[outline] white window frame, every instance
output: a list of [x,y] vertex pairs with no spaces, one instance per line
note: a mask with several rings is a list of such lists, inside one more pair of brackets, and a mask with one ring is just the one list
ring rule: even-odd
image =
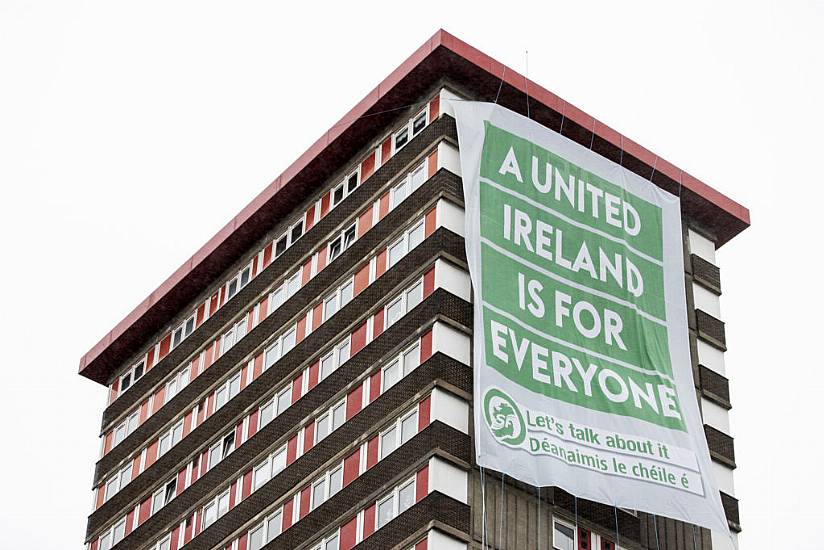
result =
[[[417,404],[412,409],[399,417],[391,424],[379,432],[379,460],[383,460],[387,456],[399,448],[413,437],[419,432],[418,408]],[[404,440],[402,430],[404,421],[413,417],[416,419],[415,426],[415,433]],[[385,435],[394,430],[395,434],[394,446],[389,452],[385,452],[384,445]]]
[[[351,357],[351,335],[347,335],[343,340],[339,342],[327,353],[322,356],[319,367],[319,382],[323,380],[335,371]],[[330,372],[324,372],[323,364],[331,357],[331,363],[326,363],[332,365]]]
[[[392,143],[392,153],[393,155],[404,147],[415,137],[428,126],[429,110],[429,106],[428,104],[420,111],[419,111],[412,117],[408,121],[404,126],[392,134],[391,145]],[[422,114],[424,118],[424,124],[416,133],[414,130],[414,121],[418,119]],[[407,136],[406,141],[401,146],[397,146],[397,137],[406,130]]]
[[[390,211],[394,209],[411,195],[411,194],[425,183],[427,179],[428,158],[425,158],[422,162],[409,171],[406,176],[394,184],[391,189],[390,196],[390,203],[389,207]],[[414,177],[418,172],[423,172],[423,178],[419,183],[415,183]],[[396,194],[403,189],[403,196],[399,201]]]
[[[387,269],[392,267],[409,253],[413,249],[419,245],[425,238],[425,229],[424,224],[425,220],[420,220],[407,230],[398,238],[387,246]],[[412,244],[412,234],[419,229],[422,231],[422,238],[419,242]],[[392,261],[392,249],[397,246],[402,246],[402,252],[399,257]]]
[[[171,334],[170,350],[175,348],[187,338],[191,335],[195,328],[195,320],[196,312],[193,313],[176,328]],[[191,328],[188,328],[189,323],[191,323]]]
[[[134,476],[132,459],[130,459],[129,463],[120,470],[105,483],[103,488],[104,492],[104,502],[107,501],[121,490],[130,483]],[[115,487],[110,494],[109,487]],[[126,475],[128,471],[128,480]]]
[[191,381],[191,364],[177,373],[167,382],[164,400],[164,404],[168,403],[171,399],[183,390]]
[[[339,311],[354,298],[354,277],[350,277],[347,281],[338,287],[331,293],[324,298],[322,311],[323,317],[323,322],[327,321],[330,317]],[[327,304],[331,302],[335,304],[334,309],[331,314],[327,312]],[[348,287],[350,290],[348,298],[345,292]]]
[[[384,320],[385,330],[392,326],[396,322],[406,315],[410,309],[409,304],[409,296],[415,291],[420,290],[420,299],[412,306],[413,308],[423,301],[423,280],[421,277],[413,284],[387,303],[387,304],[384,308]],[[400,303],[401,307],[401,314],[395,319],[391,321],[389,313],[392,307]]]
[[[268,476],[263,483],[264,484],[275,477],[278,474],[286,467],[286,456],[287,448],[285,444],[267,456],[265,460],[259,463],[254,467],[253,472],[252,492],[258,489],[262,484],[259,484],[257,479],[258,473],[261,469],[265,469]],[[274,470],[278,467],[277,471]]]
[[559,525],[564,527],[572,532],[572,548],[573,550],[577,548],[578,537],[577,534],[577,529],[573,526],[557,518],[553,518],[552,543],[552,548],[555,550],[565,550],[557,545],[556,531],[556,527]]
[[[208,466],[207,471],[210,470],[231,454],[235,450],[237,445],[235,428],[233,428],[216,442],[209,447],[208,458]],[[230,437],[233,438],[227,449],[226,442]],[[213,460],[216,455],[217,459]]]
[[[353,191],[359,187],[361,183],[360,165],[352,172],[349,173],[339,184],[334,186],[330,192],[330,209],[334,208],[345,200]],[[342,195],[340,199],[336,201],[335,198],[335,192],[342,189]],[[349,189],[349,181],[354,177],[356,182],[353,189]]]
[[[334,550],[340,548],[340,528],[334,530],[334,532],[329,534],[325,536],[317,543],[310,548],[310,550]],[[334,542],[336,546],[328,546]]]
[[[400,492],[410,486],[415,496],[416,494],[416,481],[417,475],[413,475],[412,477],[399,484],[389,493],[376,501],[375,517],[376,531],[389,523],[415,504],[415,498],[413,495],[413,501],[411,505],[400,510]],[[391,501],[392,515],[385,523],[381,523],[381,516],[380,512],[381,506]]]
[[[310,510],[313,510],[328,500],[343,488],[343,461],[335,467],[328,470],[320,477],[314,480],[311,485],[310,496]],[[340,486],[333,491],[331,483],[333,477],[336,473],[340,473]],[[321,502],[317,502],[316,497],[316,488],[323,483],[323,493]]]
[[[242,268],[227,282],[225,287],[226,289],[224,303],[227,302],[240,292],[240,290],[248,284],[252,277],[252,263],[251,262]],[[237,283],[236,289],[230,294],[230,289],[233,283]],[[246,273],[246,278],[245,282],[243,281],[244,277]]]
[[243,338],[248,332],[248,312],[246,312],[243,317],[232,325],[228,331],[223,334],[221,338],[220,353],[221,356],[227,352]]
[[156,543],[149,548],[149,550],[169,550],[171,546],[171,535],[169,534],[161,539]]
[[[381,368],[381,393],[383,393],[402,380],[407,375],[421,365],[420,357],[421,345],[420,338],[412,344],[402,350],[387,363]],[[387,385],[387,379],[386,372],[395,365],[397,365],[399,372],[398,378],[391,384]],[[413,353],[417,349],[418,362],[407,370],[406,365],[406,357]]]
[[[355,221],[347,226],[327,244],[327,264],[329,264],[342,254],[353,244],[358,240],[357,221]],[[340,242],[340,251],[333,256],[332,249],[335,242]],[[351,241],[347,244],[346,239],[346,235],[350,230],[354,230],[354,236]]]
[[[317,444],[343,425],[346,421],[346,411],[347,399],[344,397],[319,415],[316,421],[315,438],[314,444]],[[325,418],[329,423],[329,430],[321,437],[319,428]],[[342,411],[343,418],[341,419],[335,415]]]
[[[151,503],[151,515],[153,515],[163,508],[177,496],[177,475],[175,475],[158,489],[153,493]],[[159,495],[163,497],[162,503],[158,506],[157,504]],[[173,483],[174,486],[170,497],[168,489]]]

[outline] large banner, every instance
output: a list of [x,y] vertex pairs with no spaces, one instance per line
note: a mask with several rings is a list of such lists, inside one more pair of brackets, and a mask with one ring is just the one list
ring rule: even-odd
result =
[[578,497],[675,518],[724,532],[729,530],[715,483],[694,388],[689,350],[679,199],[637,175],[521,115],[489,103],[454,101],[466,206],[466,246],[474,293],[474,411],[477,463],[537,486],[558,486]]

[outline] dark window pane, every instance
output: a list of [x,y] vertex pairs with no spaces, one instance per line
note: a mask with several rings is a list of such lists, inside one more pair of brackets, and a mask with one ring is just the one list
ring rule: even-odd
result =
[[136,366],[134,373],[134,380],[136,380],[142,376],[144,368],[144,363],[141,362],[141,363]]
[[303,222],[299,222],[299,223],[295,225],[292,229],[291,234],[291,238],[292,242],[294,242],[302,236],[303,232]]
[[357,187],[358,183],[358,177],[357,173],[355,173],[350,176],[347,182],[347,191],[350,193]]
[[344,197],[344,188],[342,185],[340,186],[334,190],[333,195],[333,205],[337,205]]
[[288,237],[284,236],[277,241],[275,248],[275,257],[279,256],[286,250],[287,244],[287,238]]
[[413,135],[417,135],[426,125],[426,113],[424,112],[419,115],[413,122]]
[[250,278],[251,270],[250,268],[246,268],[241,274],[240,281],[240,285],[241,287],[245,286],[248,282]]
[[355,226],[353,226],[347,230],[344,236],[344,248],[348,248],[355,239]]
[[407,143],[408,139],[408,130],[404,129],[395,136],[395,148],[396,150],[401,148]]

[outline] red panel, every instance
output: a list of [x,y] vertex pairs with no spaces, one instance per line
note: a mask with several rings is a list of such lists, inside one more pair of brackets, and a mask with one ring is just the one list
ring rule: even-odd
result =
[[322,304],[318,304],[318,305],[314,307],[313,314],[313,331],[317,330],[317,329],[322,323]]
[[366,263],[356,274],[354,278],[354,295],[356,296],[360,294],[369,284],[369,263]]
[[420,541],[415,545],[414,550],[428,550],[428,538],[424,538],[424,539]]
[[193,535],[196,536],[200,533],[202,524],[202,512],[195,512],[193,522]]
[[305,338],[306,334],[307,320],[305,316],[299,319],[297,324],[296,337],[296,343],[300,343]]
[[429,103],[429,124],[436,119],[440,113],[439,109],[440,105],[440,95],[436,95]]
[[421,347],[420,360],[422,364],[432,356],[432,345],[433,337],[432,330],[429,330],[421,336]]
[[365,321],[357,328],[353,331],[351,338],[352,355],[356,354],[365,347],[366,343],[366,339],[367,325]]
[[95,508],[96,509],[100,508],[103,504],[105,499],[105,482],[99,486],[97,493],[96,503]]
[[252,264],[251,277],[253,278],[257,276],[258,272],[258,255],[255,255],[252,260]]
[[252,470],[247,471],[243,477],[243,481],[241,499],[245,499],[249,496],[251,492],[252,480]]
[[438,152],[436,148],[429,156],[428,158],[427,173],[427,177],[430,178],[435,174],[438,168]]
[[144,522],[149,518],[151,507],[151,497],[147,497],[140,505],[138,515],[138,526]]
[[426,213],[425,220],[425,236],[427,237],[434,233],[436,226],[436,209],[432,208],[431,210]]
[[391,137],[388,137],[383,143],[381,147],[381,163],[384,164],[391,158]]
[[368,441],[367,446],[366,469],[370,468],[376,464],[378,460],[378,443],[379,439],[377,435]]
[[155,393],[153,403],[153,412],[158,411],[165,403],[165,386],[163,386]]
[[262,373],[263,367],[263,360],[264,356],[262,352],[259,355],[255,357],[254,361],[253,380],[257,378]]
[[346,420],[349,420],[361,410],[363,394],[363,384],[359,384],[351,391],[350,391],[347,397],[346,412]]
[[105,455],[110,451],[112,447],[113,437],[113,433],[110,431],[105,435],[104,440],[104,446],[103,455]]
[[302,381],[304,375],[302,371],[293,381],[292,386],[292,403],[294,403],[301,397],[302,387]]
[[384,328],[384,309],[380,309],[373,317],[373,340],[379,336],[383,332]]
[[188,543],[191,539],[193,534],[194,515],[187,517],[184,532],[184,536],[183,541],[184,545]]
[[249,417],[249,421],[248,436],[247,440],[254,436],[258,429],[259,410],[255,410]]
[[209,394],[207,401],[206,414],[207,417],[211,416],[214,412],[215,399],[215,395],[213,392],[210,396]]
[[199,374],[198,369],[200,361],[201,353],[192,360],[190,364],[190,382],[196,378]]
[[89,550],[98,550],[99,540],[99,538],[91,542],[91,545]]
[[211,366],[214,360],[215,351],[215,347],[214,343],[208,346],[204,351],[204,371]]
[[241,369],[240,376],[240,389],[241,391],[246,388],[247,384],[247,380],[248,372],[250,367],[249,367],[248,363]]
[[259,311],[258,316],[259,322],[266,318],[268,315],[268,296],[266,296],[258,303]]
[[293,436],[287,443],[287,464],[291,464],[296,460],[297,452],[297,436]]
[[185,483],[186,479],[187,467],[183,467],[179,472],[177,478],[176,492],[179,494],[185,489]]
[[383,220],[388,213],[389,209],[390,195],[388,191],[380,198],[379,211],[379,220]]
[[591,545],[591,535],[589,531],[585,529],[578,527],[578,550],[592,550]]
[[385,273],[386,269],[387,261],[387,253],[385,248],[378,254],[376,262],[376,279],[380,277],[381,275]]
[[304,454],[310,450],[314,446],[315,430],[315,423],[313,422],[306,426],[304,433]]
[[328,212],[330,208],[330,204],[331,192],[327,192],[321,199],[320,219],[322,219]]
[[134,523],[135,510],[133,507],[128,513],[126,519],[125,531],[125,535],[128,535],[132,530],[133,523]]
[[419,424],[418,429],[419,433],[421,431],[429,425],[431,420],[431,396],[427,396],[419,403],[419,413],[418,420]]
[[423,290],[423,294],[424,298],[430,295],[434,292],[435,282],[435,271],[434,266],[424,274],[423,283],[424,283]]
[[178,545],[180,528],[179,526],[174,529],[173,530],[171,536],[171,541],[170,550],[178,550]]
[[318,383],[319,379],[319,360],[310,366],[309,370],[308,389],[310,390],[315,387]]
[[189,411],[184,417],[183,432],[183,437],[186,437],[190,433],[191,429],[191,420],[193,415],[193,411]]
[[303,266],[302,271],[301,286],[305,286],[311,278],[311,268],[312,262],[311,257]]
[[371,403],[375,401],[380,394],[381,386],[381,372],[379,371],[370,376],[370,391],[369,395],[370,397],[369,402]]
[[147,362],[146,371],[150,370],[154,365],[154,361],[155,353],[154,347],[153,347],[148,351],[147,356]]
[[170,349],[171,339],[171,333],[169,333],[160,341],[159,359],[161,359],[167,355]]
[[218,291],[211,297],[210,308],[210,317],[213,316],[219,307],[219,299],[220,291]]
[[306,220],[305,225],[305,232],[312,228],[314,224],[315,210],[315,204],[313,203],[307,210],[305,220]]
[[264,249],[263,260],[263,270],[271,263],[272,256],[273,244],[269,243]]
[[363,537],[364,539],[371,535],[375,530],[375,518],[376,506],[377,505],[373,504],[365,510],[364,514],[364,518]]
[[282,526],[282,530],[284,531],[289,528],[292,524],[293,513],[294,499],[290,499],[283,505]]
[[207,406],[207,399],[205,399],[198,405],[198,409],[197,426],[203,423],[205,419]]
[[221,306],[225,304],[226,299],[225,298],[226,294],[225,292],[226,288],[224,285],[219,291],[219,296],[218,307],[223,307]]
[[303,518],[309,513],[310,505],[310,496],[311,486],[308,486],[301,490],[300,495],[300,503],[299,518]]
[[601,550],[615,550],[615,543],[611,541],[607,540],[602,536],[601,537]]
[[371,205],[358,219],[358,223],[357,234],[362,237],[372,226],[373,214],[373,208]]
[[149,400],[147,398],[141,405],[140,409],[139,420],[139,425],[141,425],[145,422],[148,417],[149,404]]
[[339,546],[340,550],[350,550],[356,545],[357,518],[353,518],[342,526],[340,530],[340,542]]
[[249,533],[244,533],[240,538],[238,542],[238,545],[237,550],[247,550],[248,534]]
[[328,249],[328,245],[323,247],[318,251],[317,256],[317,265],[316,272],[320,273],[326,266],[328,254],[327,249]]
[[361,163],[361,174],[360,178],[362,182],[369,178],[373,174],[375,170],[375,153],[373,152]]
[[132,479],[142,471],[140,471],[141,453],[139,453],[134,457],[132,467]]
[[110,390],[109,402],[111,403],[112,402],[117,398],[119,386],[119,378],[112,383]]
[[243,421],[242,421],[237,424],[236,429],[235,439],[236,443],[236,447],[239,446],[241,441],[243,441],[242,439],[243,427]]
[[416,477],[416,502],[420,501],[427,495],[429,491],[428,482],[428,465],[417,472]]
[[199,469],[202,457],[199,454],[192,462],[192,466],[191,483],[193,483],[198,479]]
[[355,451],[345,458],[344,463],[343,486],[347,485],[357,478],[359,474],[360,456],[360,446]]
[[155,462],[157,458],[158,442],[156,439],[154,442],[150,444],[147,450],[146,458],[145,463],[145,469],[147,469]]

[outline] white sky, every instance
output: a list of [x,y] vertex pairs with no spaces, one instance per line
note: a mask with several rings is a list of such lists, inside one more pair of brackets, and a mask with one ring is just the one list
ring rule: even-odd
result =
[[813,532],[824,520],[821,429],[824,365],[813,345],[821,342],[819,314],[824,306],[819,280],[822,189],[819,165],[824,87],[824,5],[818,2],[686,2],[677,7],[658,2],[565,2],[536,9],[512,0],[496,4],[431,2],[317,5],[313,2],[32,2],[0,0],[0,249],[3,253],[1,326],[6,353],[0,376],[0,426],[4,435],[0,467],[6,481],[0,508],[1,547],[80,548],[91,507],[91,479],[99,445],[97,437],[105,389],[75,374],[80,356],[362,97],[441,26],[516,70],[524,70],[524,50],[529,49],[529,77],[752,209],[753,226],[721,250],[723,316],[727,324],[736,458],[736,490],[741,501],[742,549],[819,548]]

